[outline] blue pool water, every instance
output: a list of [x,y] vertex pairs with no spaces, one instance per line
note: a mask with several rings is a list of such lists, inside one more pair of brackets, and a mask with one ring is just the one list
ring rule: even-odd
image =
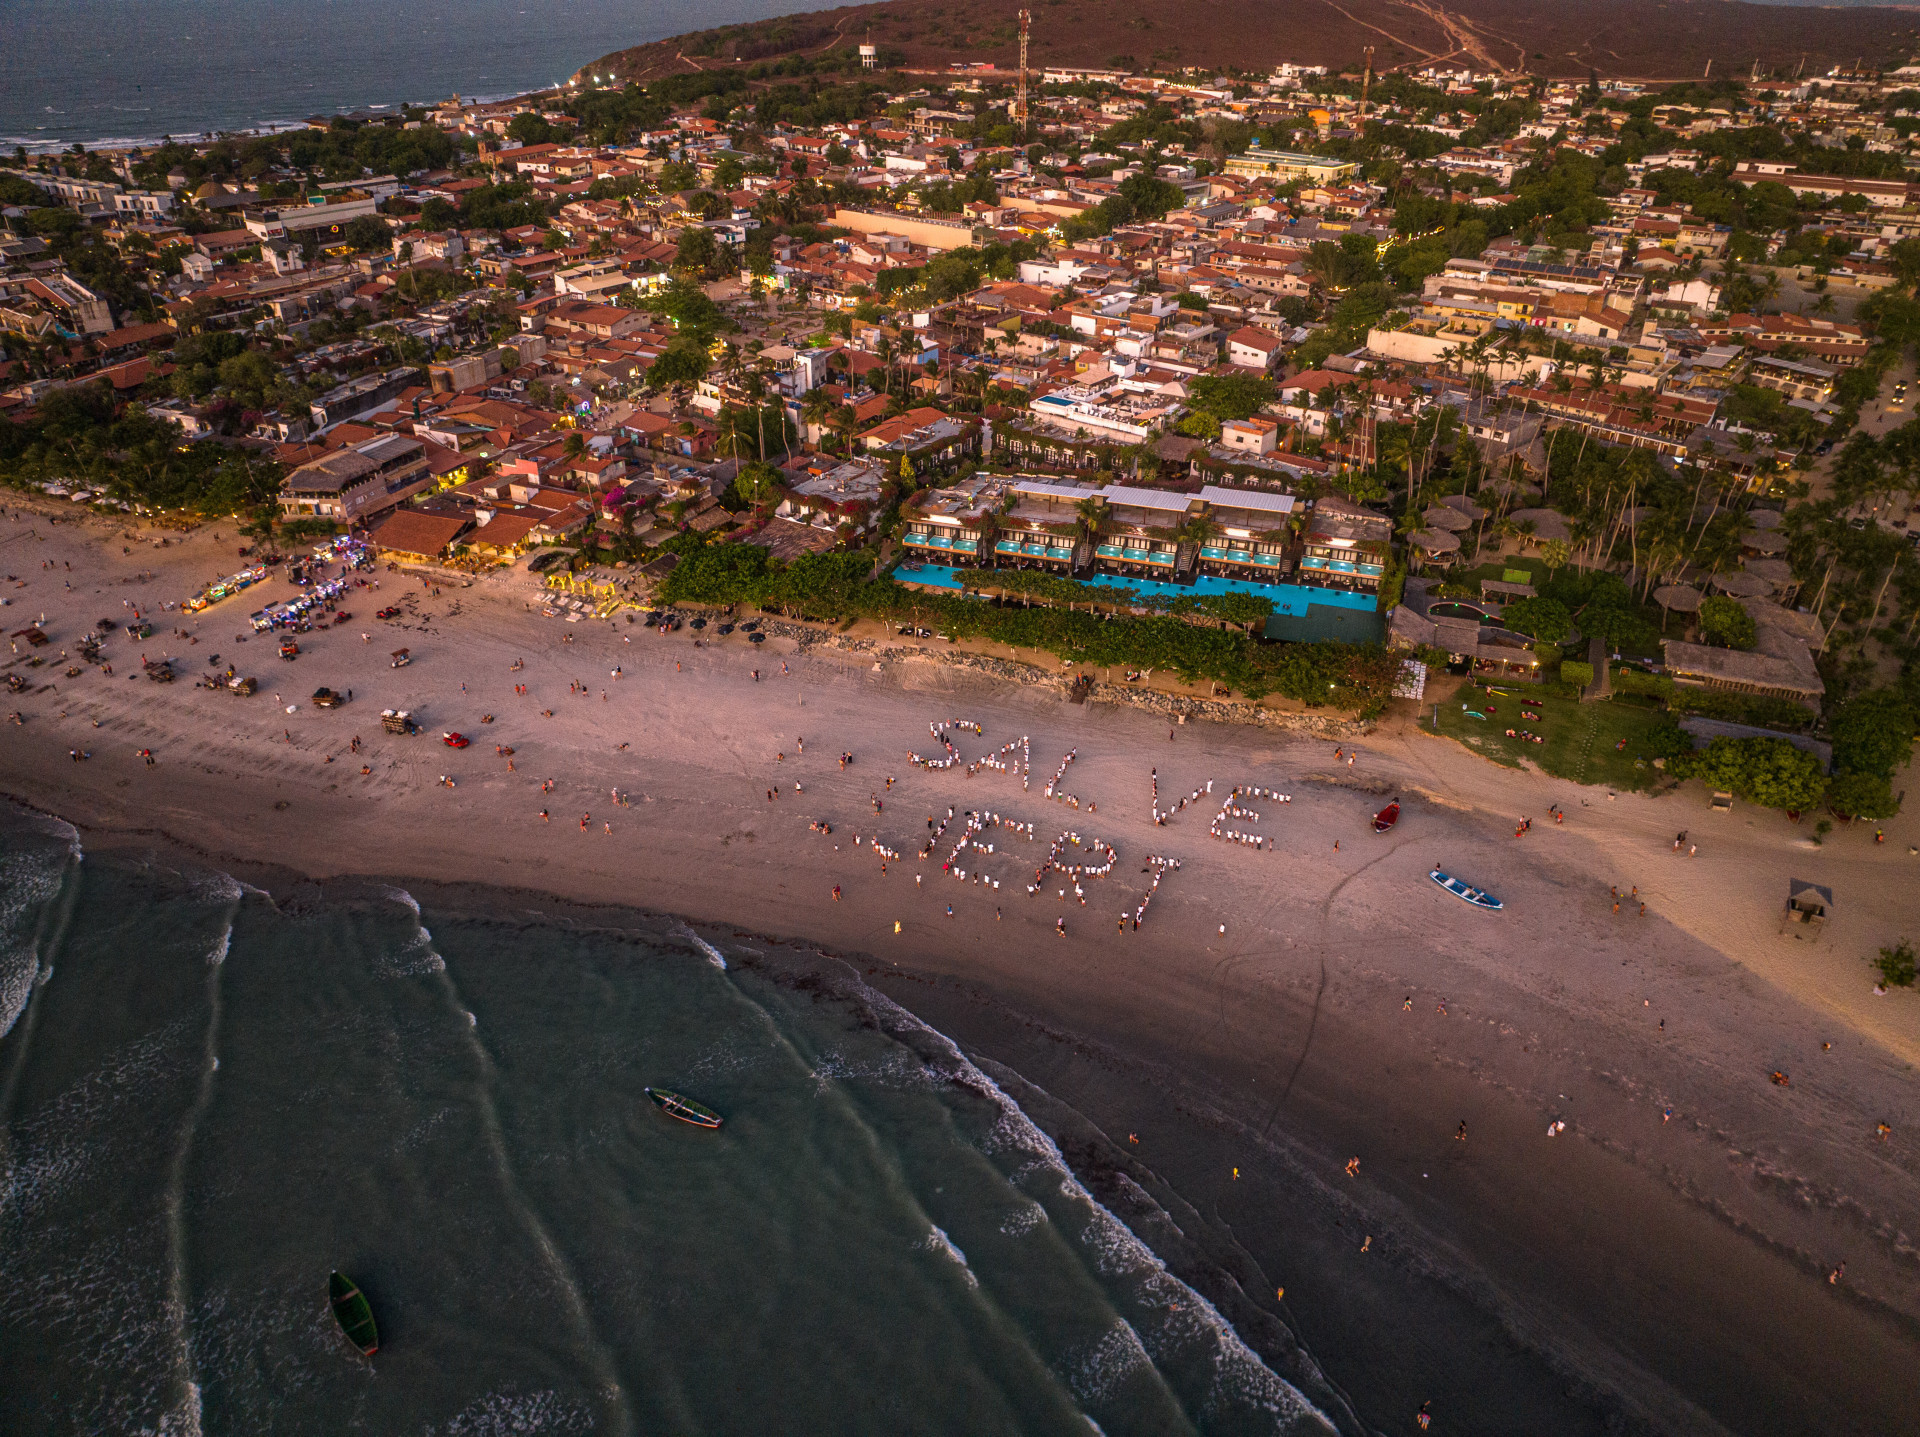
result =
[[958,570],[950,566],[945,566],[909,562],[899,565],[893,572],[892,577],[897,581],[959,590],[962,586],[958,578]]
[[1373,611],[1377,606],[1374,596],[1291,584],[1263,584],[1208,575],[1199,576],[1190,586],[1111,575],[1100,575],[1087,582],[1099,585],[1133,589],[1143,594],[1167,595],[1176,597],[1237,592],[1268,598],[1273,603],[1275,612],[1296,616],[1304,616],[1309,604],[1351,608]]
[[[1143,594],[1181,596],[1240,592],[1268,598],[1273,603],[1275,612],[1297,617],[1305,615],[1310,604],[1373,611],[1377,606],[1374,596],[1338,590],[1287,584],[1260,584],[1203,574],[1190,586],[1103,574],[1088,581],[1097,585],[1133,589]],[[958,590],[962,588],[957,568],[910,562],[899,565],[891,576],[898,581]]]

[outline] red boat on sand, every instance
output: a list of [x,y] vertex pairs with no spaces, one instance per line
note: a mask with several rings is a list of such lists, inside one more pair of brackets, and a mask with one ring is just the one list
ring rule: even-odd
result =
[[1400,803],[1396,800],[1376,814],[1373,820],[1373,826],[1376,833],[1384,833],[1395,825],[1400,815]]

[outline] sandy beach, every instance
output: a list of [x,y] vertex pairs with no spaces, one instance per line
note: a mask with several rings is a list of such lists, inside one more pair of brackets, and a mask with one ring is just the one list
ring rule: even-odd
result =
[[[1175,1216],[1180,1232],[1140,1235],[1207,1271],[1208,1293],[1262,1351],[1295,1335],[1375,1430],[1404,1432],[1427,1400],[1441,1432],[1891,1433],[1911,1426],[1920,1317],[1920,995],[1873,995],[1872,951],[1920,928],[1920,820],[1836,833],[1819,849],[1777,813],[1710,814],[1696,785],[1659,801],[1492,766],[1396,714],[1335,761],[1335,740],[1066,701],[1058,686],[1013,686],[932,661],[898,662],[781,637],[760,643],[541,616],[536,579],[504,572],[463,588],[380,569],[345,602],[351,621],[307,636],[291,664],[246,613],[291,591],[281,578],[194,617],[158,609],[239,566],[232,531],[160,534],[10,508],[0,535],[8,634],[44,615],[50,647],[1,656],[31,687],[10,699],[0,791],[78,825],[86,846],[182,851],[266,886],[360,875],[404,880],[423,901],[643,910],[784,940],[769,965],[842,964],[992,1066],[1118,1213],[1135,1185]],[[1113,872],[1026,891],[1057,833],[1114,847]],[[1812,941],[1778,931],[1789,877],[1832,886],[1836,915]],[[157,631],[142,643],[116,629],[77,678],[59,658],[101,617],[123,624],[139,604]],[[1223,826],[1271,840],[1260,849],[1208,836],[1234,786],[1278,790]],[[1477,912],[1427,881],[1435,865],[1500,895],[1504,913]],[[942,872],[970,810],[1034,826],[1037,838],[999,825]],[[967,764],[1026,737],[1030,779]],[[251,699],[192,685],[228,662],[260,682]],[[1162,804],[1211,783],[1213,794],[1156,826],[1149,782],[1157,768]],[[1149,854],[1179,859],[1133,931]],[[959,764],[928,771],[906,755],[946,756],[928,725],[954,720]],[[423,733],[383,734],[378,713],[409,708]],[[141,656],[177,660],[170,686],[141,678]],[[1396,796],[1404,817],[1384,836],[1368,820]],[[355,696],[336,711],[307,702],[322,684]],[[1069,750],[1062,786],[1079,807],[1042,795]],[[925,861],[916,856],[951,807],[959,814]]]

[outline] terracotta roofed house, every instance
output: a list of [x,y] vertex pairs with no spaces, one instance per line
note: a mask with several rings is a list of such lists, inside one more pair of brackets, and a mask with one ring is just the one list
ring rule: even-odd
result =
[[427,562],[439,560],[472,525],[472,520],[464,516],[433,514],[412,510],[400,510],[388,517],[372,534],[372,541],[378,550],[395,558]]

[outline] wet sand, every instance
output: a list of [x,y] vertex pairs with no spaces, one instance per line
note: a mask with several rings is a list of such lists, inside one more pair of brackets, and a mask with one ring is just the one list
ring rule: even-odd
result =
[[[0,789],[78,824],[87,845],[177,845],[230,869],[484,885],[503,902],[629,905],[823,948],[1050,1106],[1065,1149],[1124,1212],[1128,1182],[1165,1198],[1243,1331],[1284,1322],[1377,1429],[1400,1432],[1428,1399],[1440,1430],[1698,1432],[1894,1432],[1911,1420],[1920,1302],[1914,1252],[1920,996],[1873,997],[1865,955],[1915,927],[1914,819],[1805,849],[1803,831],[1768,813],[1709,816],[1696,789],[1658,802],[1497,768],[1397,718],[1364,741],[1351,769],[1322,741],[1224,724],[1187,726],[945,668],[732,637],[696,651],[692,633],[543,618],[525,575],[425,595],[419,581],[386,572],[344,604],[355,616],[284,664],[244,620],[282,581],[192,618],[156,613],[153,640],[108,639],[114,677],[43,665],[7,739]],[[45,519],[0,523],[9,634],[45,611],[54,654],[127,600],[178,599],[241,562],[207,531],[164,549]],[[914,854],[949,805],[1036,823],[1040,841],[990,830],[998,892],[940,874],[959,823],[927,862]],[[1089,904],[1024,891],[1052,833],[1069,829],[1116,845],[1115,872],[1085,883]],[[1030,735],[1032,779],[911,768],[905,752],[940,753],[926,724],[958,717],[986,730],[953,737],[966,760]],[[1249,799],[1272,853],[1208,838],[1217,800],[1235,783],[1280,789],[1291,804]],[[1777,917],[1789,876],[1833,885],[1837,915],[1816,943],[1779,935]],[[215,651],[262,683],[252,700],[190,687]],[[1500,894],[1505,913],[1478,913],[1426,881],[1436,864]],[[1144,890],[1147,853],[1179,857],[1139,932],[1115,930]],[[1147,775],[1158,767],[1163,798],[1214,782],[1216,801],[1153,825]],[[136,679],[141,651],[184,658],[173,686]],[[377,712],[411,707],[428,731],[407,739],[380,733]],[[1079,748],[1064,783],[1080,810],[1041,797],[1061,757]],[[1394,795],[1406,811],[1390,835],[1374,836],[1367,818]],[[331,713],[303,702],[322,683],[356,696]],[[410,615],[383,625],[372,612],[406,594]],[[1690,861],[1668,847],[1680,827],[1702,846]],[[1610,913],[1609,884],[1647,899]],[[882,877],[872,836],[902,853]],[[458,753],[437,740],[449,728],[474,739]]]

